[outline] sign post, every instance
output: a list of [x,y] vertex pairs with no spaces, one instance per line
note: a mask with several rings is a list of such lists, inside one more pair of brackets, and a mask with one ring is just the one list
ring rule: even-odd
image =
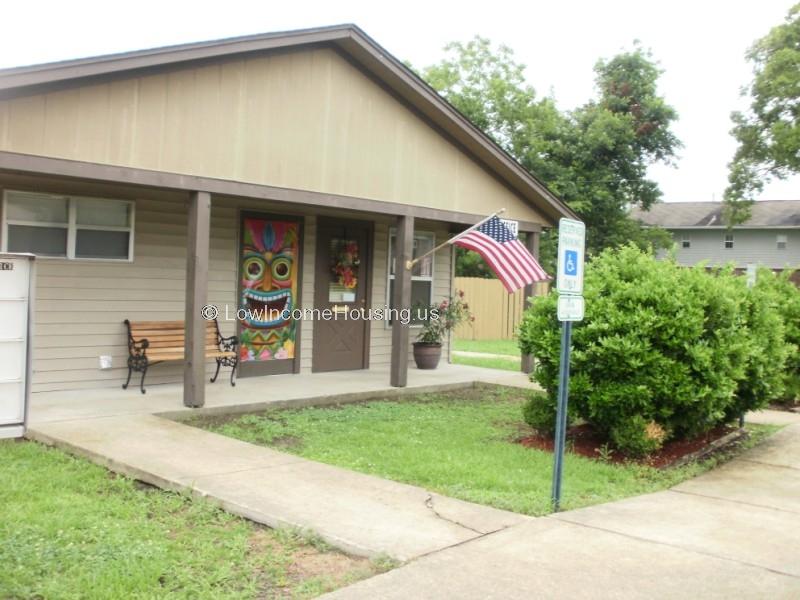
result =
[[582,222],[563,218],[559,222],[558,265],[556,290],[559,294],[558,303],[558,318],[562,325],[557,414],[556,419],[552,497],[554,512],[560,509],[562,477],[567,418],[572,322],[583,320],[584,314],[583,282],[585,247],[585,226]]

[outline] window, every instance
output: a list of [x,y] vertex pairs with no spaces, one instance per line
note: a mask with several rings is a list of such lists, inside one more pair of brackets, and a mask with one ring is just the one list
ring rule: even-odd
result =
[[681,242],[681,247],[685,249],[691,248],[691,241],[689,237],[685,235],[684,235]]
[[[411,309],[418,307],[428,308],[432,301],[434,269],[434,254],[423,259],[413,267],[411,280]],[[395,232],[391,230],[389,240],[389,281],[387,289],[387,304],[393,309],[393,296],[395,269],[397,264],[396,253]],[[414,232],[413,247],[413,259],[421,256],[435,247],[435,238],[433,232]],[[421,320],[415,318],[415,311],[412,310],[412,324],[420,324]]]
[[732,249],[734,246],[734,238],[733,234],[726,234],[724,240],[724,248],[728,249]]
[[777,249],[781,250],[785,250],[787,248],[788,236],[783,234],[778,234],[777,237],[776,241]]
[[66,196],[27,192],[7,191],[3,200],[3,227],[2,250],[12,252],[30,252],[40,256],[79,259],[132,260],[133,245],[134,204],[130,201]]

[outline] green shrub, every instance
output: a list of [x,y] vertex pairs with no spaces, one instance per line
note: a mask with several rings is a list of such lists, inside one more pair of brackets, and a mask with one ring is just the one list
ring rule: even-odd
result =
[[[791,350],[785,339],[785,322],[779,309],[780,299],[780,292],[775,286],[775,277],[770,269],[759,269],[758,281],[753,289],[741,292],[745,298],[742,317],[744,322],[743,333],[750,345],[746,362],[744,378],[739,381],[733,402],[725,413],[728,421],[748,411],[762,409],[771,402],[783,398],[786,380],[786,362]],[[745,286],[745,278],[739,277],[735,281],[741,286]]]
[[785,339],[787,346],[787,353],[783,376],[783,392],[776,400],[788,403],[793,403],[800,400],[800,290],[792,282],[790,278],[792,271],[788,269],[777,275],[769,269],[763,268],[758,271],[757,283],[754,289],[769,297],[773,306],[782,319]]
[[649,422],[639,415],[633,415],[631,418],[621,421],[610,430],[610,438],[614,445],[625,454],[632,457],[643,457],[654,452],[662,447],[666,434],[662,429],[653,422]]
[[532,392],[523,406],[523,420],[530,426],[542,435],[553,437],[555,430],[555,423],[557,411],[557,404],[547,394],[537,391]]
[[[627,453],[638,454],[655,449],[654,442],[642,434],[646,427],[663,433],[661,441],[697,435],[732,417],[741,406],[756,406],[775,389],[774,372],[768,368],[785,349],[781,334],[772,335],[768,330],[776,314],[764,305],[761,294],[749,294],[743,279],[727,271],[710,275],[703,266],[684,268],[669,260],[657,260],[650,254],[628,246],[615,250],[607,250],[591,260],[586,269],[584,291],[586,310],[584,322],[574,324],[571,363],[570,408]],[[537,366],[533,376],[554,403],[557,392],[561,324],[556,319],[556,293],[536,299],[524,316],[519,335],[522,350],[537,357]],[[769,380],[762,386],[743,383],[745,379],[760,374]],[[770,359],[758,360],[752,358],[769,345],[775,347]]]

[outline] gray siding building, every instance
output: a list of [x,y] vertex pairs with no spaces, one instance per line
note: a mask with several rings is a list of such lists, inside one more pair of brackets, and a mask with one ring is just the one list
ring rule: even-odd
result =
[[631,216],[648,226],[659,226],[669,230],[674,239],[676,258],[680,264],[690,266],[706,260],[710,266],[719,266],[734,262],[737,268],[744,268],[749,264],[761,265],[775,270],[800,269],[800,200],[760,201],[753,205],[751,218],[745,223],[729,229],[722,220],[722,202],[685,202],[656,204],[648,211],[634,210]]

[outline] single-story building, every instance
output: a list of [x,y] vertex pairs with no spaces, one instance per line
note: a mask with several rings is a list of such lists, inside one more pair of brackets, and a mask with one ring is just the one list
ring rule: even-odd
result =
[[206,325],[200,308],[214,305],[222,335],[239,335],[240,376],[389,367],[392,386],[405,386],[414,324],[362,319],[310,320],[265,316],[258,309],[328,308],[335,315],[354,308],[400,308],[437,301],[452,293],[454,253],[444,249],[407,272],[404,263],[502,207],[536,251],[540,230],[574,214],[552,193],[399,61],[353,24],[198,43],[4,70],[0,71],[0,189],[2,196],[0,250],[38,255],[32,391],[119,387],[128,377],[128,336],[123,321],[185,321],[185,359],[156,365],[147,374],[148,384],[184,381],[184,404],[202,406],[205,384],[216,363],[203,357]]
[[657,203],[647,211],[636,209],[632,211],[631,216],[646,226],[656,226],[664,228],[672,234],[675,244],[674,252],[677,262],[682,265],[691,266],[704,261],[712,268],[733,263],[738,270],[744,271],[749,264],[764,266],[776,271],[791,270],[795,281],[800,285],[800,273],[795,272],[800,268],[800,200],[756,201],[752,206],[750,218],[745,222],[728,228],[723,215],[724,206],[722,202],[683,202]]

